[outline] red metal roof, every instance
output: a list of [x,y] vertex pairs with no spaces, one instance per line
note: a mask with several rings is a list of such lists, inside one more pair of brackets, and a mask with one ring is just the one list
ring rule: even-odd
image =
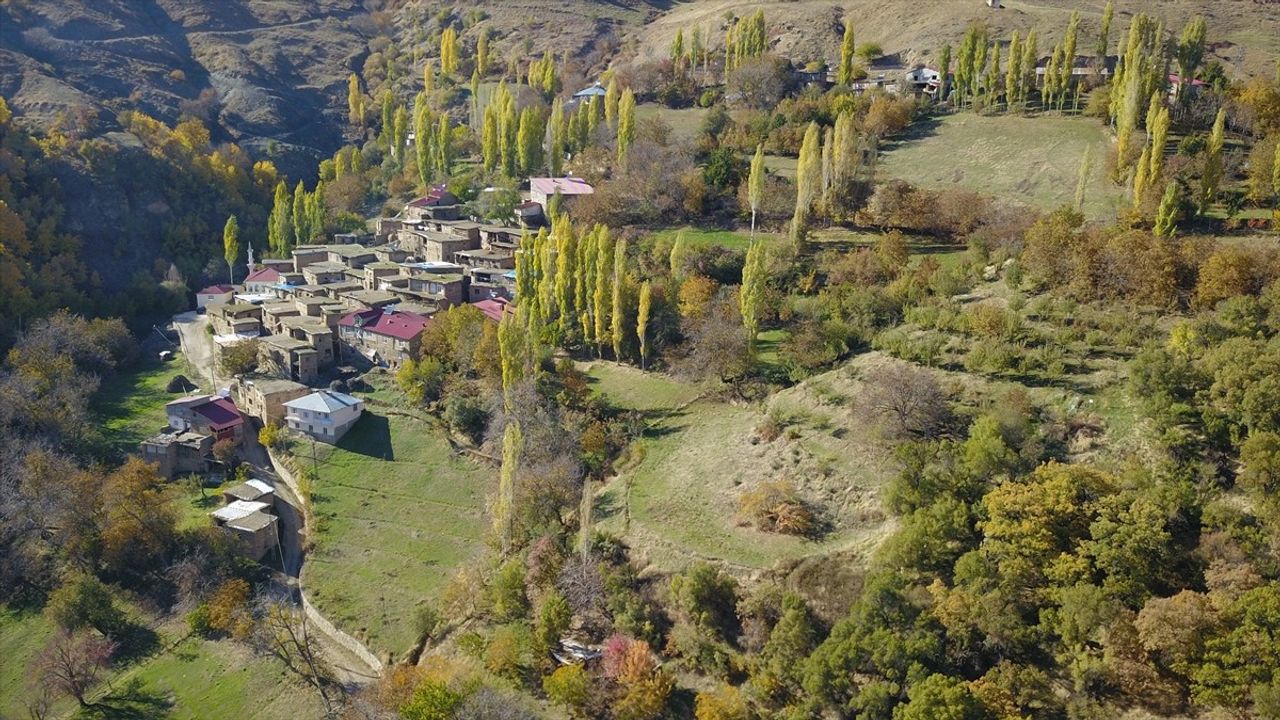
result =
[[229,398],[217,397],[204,404],[191,408],[194,412],[206,418],[209,422],[210,428],[214,431],[219,431],[243,424],[244,418]]
[[234,291],[234,287],[226,284],[215,284],[200,290],[198,294],[205,295],[221,295],[235,292]]
[[275,282],[279,280],[281,276],[280,272],[274,268],[270,267],[263,267],[253,272],[245,278],[245,282]]
[[386,311],[381,308],[352,312],[339,320],[339,326],[356,327],[378,334],[404,340],[410,340],[419,335],[429,322],[430,318],[414,313],[398,311]]
[[496,322],[500,322],[504,314],[513,313],[514,309],[506,299],[502,298],[491,298],[471,303],[488,317]]
[[416,207],[431,207],[443,204],[455,204],[457,201],[456,197],[448,191],[446,185],[438,185],[433,187],[423,196],[407,203],[411,206]]

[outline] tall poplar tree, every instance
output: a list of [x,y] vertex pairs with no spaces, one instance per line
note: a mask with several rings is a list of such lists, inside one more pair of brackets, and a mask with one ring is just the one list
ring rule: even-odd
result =
[[1104,62],[1109,50],[1109,39],[1114,12],[1114,6],[1112,0],[1108,0],[1104,9],[1101,21],[1100,30],[1097,44],[1095,48],[1095,54],[1100,60]]
[[1198,211],[1202,216],[1207,210],[1209,205],[1216,199],[1220,183],[1224,173],[1222,152],[1224,144],[1225,107],[1218,110],[1205,150],[1205,163],[1201,178],[1201,183],[1198,207]]
[[229,275],[229,281],[234,284],[234,263],[238,256],[240,251],[239,230],[237,219],[235,215],[230,215],[225,223],[223,235],[224,258],[228,265]]
[[648,335],[648,325],[651,307],[651,283],[647,280],[640,285],[637,313],[637,335],[639,342],[640,363],[642,371],[646,367],[649,352]]
[[445,76],[451,76],[457,71],[458,59],[457,34],[453,27],[449,27],[442,32],[440,41],[441,71]]
[[279,257],[289,257],[293,243],[293,229],[291,219],[291,200],[288,189],[284,181],[280,179],[275,189],[273,207],[269,216],[268,231],[268,246]]
[[763,143],[757,145],[757,149],[751,163],[748,181],[748,197],[751,210],[751,237],[754,242],[757,214],[762,203],[765,175]]
[[938,100],[942,101],[946,99],[950,86],[950,70],[952,55],[952,49],[949,43],[944,43],[939,51],[938,60],[940,79],[938,95]]
[[311,239],[308,227],[309,220],[305,211],[306,195],[305,186],[300,179],[295,187],[292,199],[291,216],[291,221],[294,228],[296,239],[299,244],[305,243]]
[[523,449],[523,437],[518,421],[511,421],[506,426],[503,439],[499,489],[494,505],[494,531],[498,538],[503,553],[509,552],[511,548],[513,517],[516,491],[515,487],[519,462]]
[[626,154],[634,138],[635,130],[635,95],[629,87],[623,94],[619,104],[618,114],[617,145],[617,155],[619,163],[625,162]]
[[421,184],[424,188],[428,188],[434,178],[434,164],[435,156],[433,147],[434,131],[434,122],[424,97],[425,93],[420,93],[415,104],[414,118],[415,152],[418,171]]
[[481,77],[488,75],[489,63],[489,34],[487,28],[482,28],[476,42],[475,65],[475,72]]
[[1009,58],[1004,83],[1005,101],[1009,111],[1017,101],[1019,86],[1022,78],[1021,67],[1022,58],[1019,33],[1015,30],[1012,34],[1008,50]]
[[792,218],[791,235],[793,242],[798,243],[804,238],[811,207],[820,183],[821,162],[820,131],[816,122],[811,122],[804,135],[798,161],[796,173],[796,186],[797,190],[795,210]]
[[837,83],[841,85],[849,85],[853,82],[854,72],[855,44],[854,29],[852,21],[847,15],[844,21],[844,28],[840,53],[840,62],[837,75]]
[[1158,210],[1154,230],[1155,235],[1162,237],[1171,237],[1176,233],[1179,209],[1181,202],[1181,194],[1177,182],[1171,182],[1167,185]]
[[604,112],[606,121],[611,130],[617,128],[620,94],[616,79],[611,77],[606,88],[604,99]]
[[363,128],[363,112],[364,108],[359,79],[355,73],[351,73],[348,79],[348,99],[349,121],[352,126]]
[[764,244],[757,241],[749,245],[743,269],[742,280],[739,292],[739,305],[744,328],[746,332],[749,345],[754,348],[759,328],[759,321],[765,289],[766,277]]
[[626,253],[627,243],[625,239],[621,239],[615,244],[613,262],[611,325],[611,338],[615,360],[621,360],[625,336],[623,304],[625,299],[626,281]]
[[446,178],[451,174],[453,158],[452,137],[452,129],[449,122],[449,117],[445,112],[439,116],[438,129],[435,140],[436,163],[441,172]]
[[525,108],[521,113],[519,124],[517,141],[519,162],[521,173],[526,175],[531,174],[542,166],[542,143],[545,131],[540,112],[535,108],[531,106]]
[[597,350],[597,356],[601,356],[603,347],[610,339],[610,327],[609,300],[612,296],[613,246],[606,226],[599,225],[596,234],[596,253],[595,282],[593,296],[593,333]]

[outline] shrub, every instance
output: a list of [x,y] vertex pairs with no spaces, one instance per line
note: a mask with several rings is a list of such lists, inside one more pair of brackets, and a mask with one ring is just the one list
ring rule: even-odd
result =
[[586,673],[580,665],[567,665],[559,668],[543,679],[543,689],[549,700],[554,703],[565,707],[576,716],[582,716],[590,697],[590,681]]
[[760,530],[807,537],[816,533],[818,526],[816,515],[807,503],[803,500],[790,482],[783,480],[762,482],[757,488],[743,493],[739,499],[739,509],[742,515],[747,518]]

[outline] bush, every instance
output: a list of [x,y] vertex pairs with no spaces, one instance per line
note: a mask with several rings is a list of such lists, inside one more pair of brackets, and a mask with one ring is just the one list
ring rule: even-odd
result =
[[816,515],[807,503],[803,500],[790,482],[783,481],[766,481],[756,488],[743,493],[739,499],[739,509],[742,515],[747,518],[760,530],[807,537],[816,534],[818,527]]
[[576,716],[582,716],[590,697],[590,681],[584,669],[577,665],[567,665],[559,668],[543,679],[543,689],[550,701],[554,703],[565,707]]
[[469,439],[472,443],[477,444],[482,441],[489,422],[489,415],[479,400],[473,397],[456,394],[452,394],[445,400],[444,418],[451,430]]

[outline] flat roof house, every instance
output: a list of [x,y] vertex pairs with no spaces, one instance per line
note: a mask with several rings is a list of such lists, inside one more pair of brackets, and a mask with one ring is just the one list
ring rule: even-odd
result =
[[172,479],[180,475],[209,472],[213,464],[212,447],[214,440],[213,436],[187,431],[170,431],[152,437],[140,443],[139,450],[144,461],[157,464],[159,473],[167,479]]
[[396,368],[403,362],[416,356],[420,343],[421,336],[429,321],[428,317],[413,313],[397,311],[387,308],[358,311],[348,314],[339,320],[338,331],[343,362],[351,362],[358,357],[376,365]]
[[260,561],[274,548],[279,545],[278,526],[278,518],[270,512],[271,504],[266,502],[235,500],[209,514],[216,526],[222,528],[236,538],[242,553],[251,558]]
[[530,200],[539,204],[545,214],[551,197],[555,195],[558,191],[564,201],[569,201],[575,197],[593,194],[595,190],[581,178],[567,176],[559,178],[540,177],[536,178],[530,178]]
[[310,393],[311,389],[305,385],[291,380],[255,374],[238,377],[232,381],[231,389],[239,407],[247,414],[260,418],[265,423],[284,424],[285,411],[284,403]]
[[291,429],[325,443],[335,444],[359,419],[364,409],[364,402],[348,394],[329,390],[319,390],[309,395],[285,403],[287,426]]
[[260,330],[262,315],[262,306],[245,303],[228,303],[209,306],[208,314],[215,335],[232,335],[248,337],[256,336]]
[[293,380],[308,385],[317,382],[319,378],[319,352],[306,342],[294,338],[288,335],[273,335],[262,339],[259,344],[259,356],[260,370],[277,377]]

